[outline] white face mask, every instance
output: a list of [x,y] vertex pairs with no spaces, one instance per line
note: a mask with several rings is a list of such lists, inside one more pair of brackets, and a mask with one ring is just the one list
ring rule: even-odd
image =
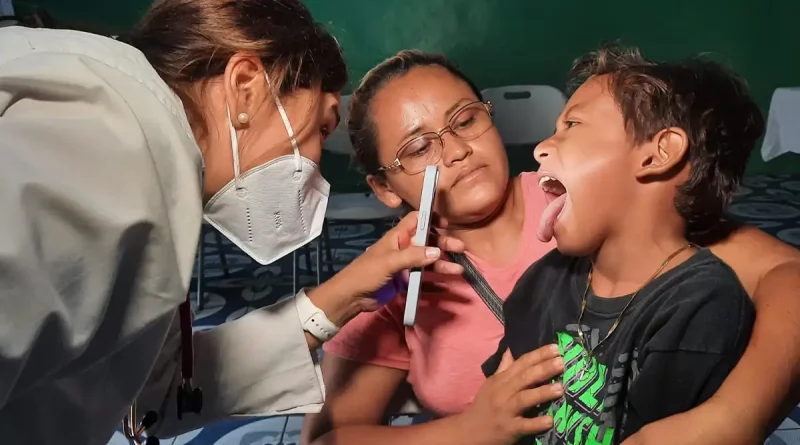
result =
[[291,141],[294,154],[281,156],[242,175],[240,171],[238,137],[232,123],[229,106],[227,113],[235,175],[234,179],[213,196],[205,206],[204,219],[260,264],[269,264],[305,245],[321,234],[329,193],[330,185],[321,175],[316,163],[300,155],[295,135],[285,110],[267,77],[267,82]]

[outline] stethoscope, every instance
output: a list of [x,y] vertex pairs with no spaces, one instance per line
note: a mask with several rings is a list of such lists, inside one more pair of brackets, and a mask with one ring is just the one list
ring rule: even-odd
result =
[[[177,418],[182,421],[183,414],[188,413],[201,414],[203,400],[201,388],[195,388],[192,383],[194,354],[193,347],[193,318],[190,299],[188,293],[186,299],[179,307],[181,346],[181,383],[177,392]],[[136,445],[160,445],[158,437],[148,435],[144,437],[148,429],[157,423],[159,417],[157,411],[148,411],[143,417],[140,423],[136,426],[137,414],[137,408],[135,400],[130,408],[129,413],[123,418],[122,427],[124,436]],[[202,299],[203,253],[203,241],[201,235],[197,258],[197,293]]]
[[123,433],[127,439],[132,441],[137,445],[159,445],[160,443],[159,439],[154,436],[146,437],[142,442],[142,437],[146,432],[146,430],[156,423],[158,419],[158,414],[154,411],[147,412],[138,427],[134,424],[136,417],[137,419],[136,404],[131,405],[129,414],[124,418],[122,427]]

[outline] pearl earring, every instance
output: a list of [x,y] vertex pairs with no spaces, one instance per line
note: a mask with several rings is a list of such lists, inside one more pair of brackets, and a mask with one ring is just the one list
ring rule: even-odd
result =
[[245,124],[249,121],[249,117],[247,113],[241,112],[243,113],[239,113],[237,117],[239,122],[243,124]]

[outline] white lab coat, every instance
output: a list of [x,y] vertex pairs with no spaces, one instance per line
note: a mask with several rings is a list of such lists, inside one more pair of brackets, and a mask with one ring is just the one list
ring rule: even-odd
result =
[[309,352],[293,298],[254,312],[235,322],[195,335],[195,383],[205,389],[203,416],[188,416],[177,422],[173,388],[179,377],[179,327],[176,309],[185,298],[190,280],[202,217],[201,186],[202,160],[181,104],[138,50],[111,39],[79,32],[0,27],[0,439],[3,443],[99,445],[108,441],[135,397],[140,399],[139,413],[159,408],[164,420],[159,432],[162,438],[229,415],[315,412],[320,408],[324,393],[318,367]]

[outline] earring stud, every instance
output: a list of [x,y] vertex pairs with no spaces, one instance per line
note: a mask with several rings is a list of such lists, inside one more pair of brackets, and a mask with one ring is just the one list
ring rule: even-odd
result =
[[239,122],[243,124],[247,123],[249,121],[249,117],[247,113],[241,112],[243,113],[239,113],[237,117]]

